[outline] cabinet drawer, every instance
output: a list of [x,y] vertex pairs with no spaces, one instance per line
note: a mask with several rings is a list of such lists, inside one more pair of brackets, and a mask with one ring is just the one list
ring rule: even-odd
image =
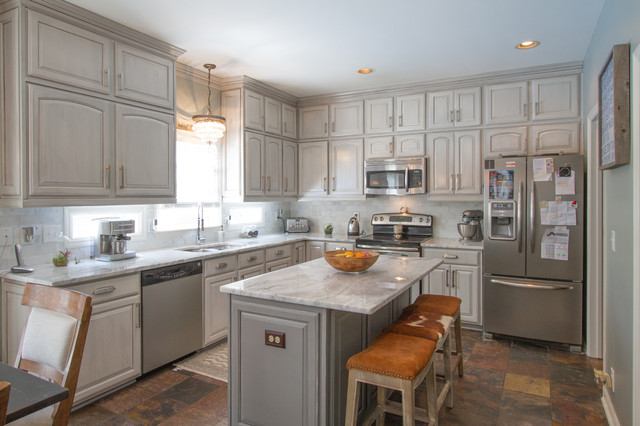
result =
[[238,263],[237,265],[239,269],[260,265],[264,263],[264,250],[255,250],[238,254]]
[[423,248],[422,257],[427,258],[436,258],[443,259],[445,264],[455,264],[478,265],[480,264],[481,251],[477,250],[467,250],[445,249],[439,249]]
[[352,243],[340,242],[327,242],[325,245],[325,251],[344,250],[353,250],[354,248],[354,244]]
[[258,276],[265,273],[264,266],[263,264],[262,264],[238,270],[238,281],[253,277]]
[[237,265],[237,260],[236,255],[229,256],[208,260],[204,262],[204,269],[205,277],[213,276],[222,274],[230,272],[235,272]]
[[140,294],[140,274],[134,274],[116,278],[97,281],[68,287],[68,289],[80,292],[93,297],[92,306],[97,304],[131,295]]
[[289,243],[288,245],[284,245],[265,249],[266,259],[267,262],[280,259],[287,258],[291,256],[291,246]]

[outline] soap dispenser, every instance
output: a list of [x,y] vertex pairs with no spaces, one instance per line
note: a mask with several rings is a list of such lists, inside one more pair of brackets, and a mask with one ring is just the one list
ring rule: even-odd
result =
[[348,236],[356,236],[360,235],[359,222],[356,214],[350,218],[348,225]]

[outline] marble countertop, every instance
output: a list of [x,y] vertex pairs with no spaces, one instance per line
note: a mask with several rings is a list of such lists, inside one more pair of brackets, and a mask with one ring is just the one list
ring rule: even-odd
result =
[[359,273],[348,273],[339,271],[330,266],[324,259],[318,259],[266,274],[222,286],[221,292],[273,301],[277,301],[364,314],[372,314],[397,297],[443,262],[439,259],[431,259],[385,256],[380,256],[377,262],[367,270]]
[[483,250],[483,241],[475,242],[463,242],[456,238],[433,238],[421,244],[422,248],[441,248],[460,249],[479,250]]

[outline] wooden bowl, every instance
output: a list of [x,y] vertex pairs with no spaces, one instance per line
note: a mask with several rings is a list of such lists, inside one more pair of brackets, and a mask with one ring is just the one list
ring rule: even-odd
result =
[[[346,272],[360,272],[365,270],[372,266],[378,259],[379,253],[374,251],[366,250],[336,250],[332,251],[327,251],[322,254],[327,263],[336,269]],[[352,252],[354,255],[358,253],[369,253],[371,257],[363,257],[359,258],[355,257],[341,257],[335,255],[344,253],[346,252]]]

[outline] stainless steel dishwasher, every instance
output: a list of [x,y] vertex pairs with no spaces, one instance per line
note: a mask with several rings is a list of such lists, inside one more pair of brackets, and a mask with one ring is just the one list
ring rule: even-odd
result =
[[201,349],[203,340],[202,329],[202,264],[199,260],[188,263],[143,271],[141,276],[142,290],[142,373],[146,373],[197,350]]

